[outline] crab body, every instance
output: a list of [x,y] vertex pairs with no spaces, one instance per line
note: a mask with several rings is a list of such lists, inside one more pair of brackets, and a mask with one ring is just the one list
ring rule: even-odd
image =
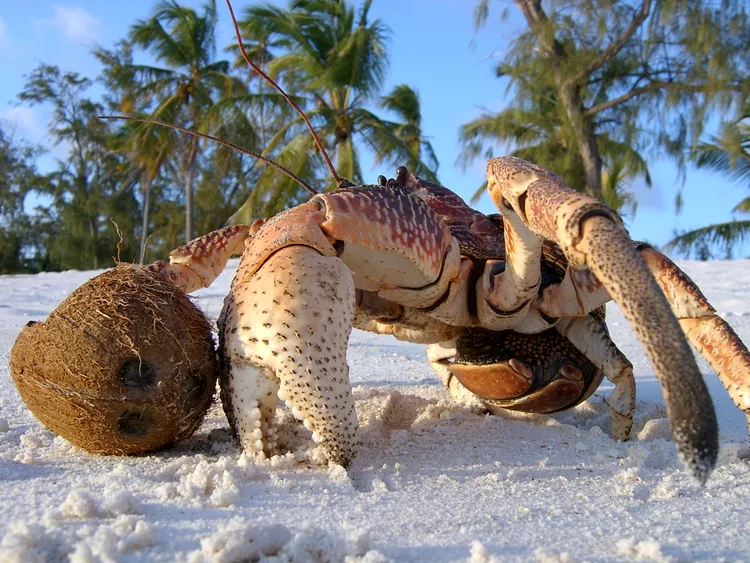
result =
[[453,394],[470,392],[491,406],[551,414],[585,401],[605,377],[616,386],[608,398],[614,438],[628,439],[635,405],[635,384],[631,364],[608,337],[603,306],[609,299],[618,302],[650,357],[662,386],[675,441],[695,476],[704,481],[715,461],[718,437],[713,407],[685,336],[699,349],[722,378],[739,407],[750,408],[750,354],[728,325],[718,317],[695,285],[670,260],[646,245],[632,242],[616,213],[595,199],[567,188],[555,174],[518,158],[493,158],[488,165],[488,190],[500,213],[489,217],[474,210],[449,189],[422,180],[402,167],[391,181],[381,177],[377,185],[353,187],[314,196],[310,201],[254,225],[230,227],[210,233],[172,252],[169,261],[152,264],[187,292],[211,284],[233,253],[243,255],[219,320],[222,370],[220,391],[229,420],[244,450],[264,457],[275,450],[273,419],[278,398],[286,402],[311,431],[331,461],[347,465],[357,453],[357,421],[345,357],[352,327],[428,344],[428,360]]

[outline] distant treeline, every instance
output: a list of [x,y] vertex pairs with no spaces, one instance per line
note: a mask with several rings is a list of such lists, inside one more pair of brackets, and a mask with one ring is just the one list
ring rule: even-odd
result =
[[[51,113],[49,132],[63,158],[53,159],[48,150],[26,144],[9,124],[0,124],[0,273],[106,268],[116,259],[138,262],[162,258],[187,240],[231,222],[247,222],[270,215],[308,198],[307,192],[289,178],[243,154],[157,125],[98,119],[100,115],[116,114],[157,119],[207,133],[270,157],[321,190],[335,187],[304,123],[275,90],[250,69],[236,48],[217,56],[217,5],[211,0],[197,11],[170,0],[163,0],[112,49],[93,49],[103,71],[93,78],[43,63],[29,72],[17,102],[30,107],[42,106]],[[681,165],[691,160],[736,174],[737,158],[716,159],[730,150],[722,138],[703,139],[703,126],[716,110],[732,116],[725,125],[746,132],[750,39],[746,2],[728,1],[715,10],[715,2],[576,0],[566,2],[515,0],[528,26],[510,41],[510,47],[497,65],[498,92],[508,92],[508,105],[498,113],[486,112],[461,128],[459,161],[465,164],[501,151],[513,153],[554,169],[573,187],[596,195],[624,213],[635,213],[637,203],[626,188],[633,178],[649,179],[647,154],[668,155]],[[237,7],[248,56],[283,85],[312,121],[340,176],[362,184],[361,151],[364,146],[382,163],[408,166],[424,178],[437,179],[438,161],[423,129],[418,94],[405,83],[383,92],[383,81],[388,68],[390,28],[383,21],[370,18],[370,1],[330,0],[292,0],[285,10],[269,3]],[[475,12],[476,26],[502,30],[491,0],[479,0]],[[698,234],[682,247],[683,253],[721,241]],[[733,229],[730,238],[745,231]]]

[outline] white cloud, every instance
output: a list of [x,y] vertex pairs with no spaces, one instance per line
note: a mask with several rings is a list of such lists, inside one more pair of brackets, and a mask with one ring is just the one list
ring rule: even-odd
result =
[[44,22],[55,28],[66,38],[82,43],[90,43],[98,41],[97,29],[101,27],[102,23],[101,21],[82,8],[69,6],[57,5],[53,7],[54,17],[50,20]]
[[10,49],[11,45],[10,35],[9,37],[7,25],[0,15],[0,51],[5,51]]
[[65,160],[71,151],[71,143],[65,140],[54,144],[49,134],[46,123],[49,116],[38,108],[34,109],[23,106],[14,106],[0,112],[0,124],[7,133],[11,134],[16,138],[41,147],[46,151],[39,163],[42,170],[46,171],[54,167],[56,160]]
[[0,112],[0,120],[10,125],[11,129],[18,133],[22,137],[33,142],[39,142],[45,135],[45,129],[38,118],[33,109],[22,106],[16,106]]

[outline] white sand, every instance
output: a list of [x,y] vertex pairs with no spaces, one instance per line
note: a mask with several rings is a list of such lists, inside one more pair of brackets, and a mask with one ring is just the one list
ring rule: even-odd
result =
[[[231,438],[221,407],[216,403],[202,428],[191,438],[160,454],[130,458],[89,456],[42,427],[27,410],[10,379],[8,360],[15,337],[28,320],[42,320],[64,297],[96,272],[68,272],[0,278],[0,561],[254,561],[470,561],[474,563],[501,561],[750,561],[750,474],[745,416],[733,406],[717,377],[700,361],[719,414],[722,450],[719,463],[705,488],[696,487],[678,459],[668,429],[658,383],[633,334],[616,308],[609,309],[613,338],[634,363],[638,379],[638,405],[633,441],[619,444],[607,437],[608,414],[603,401],[613,387],[605,383],[586,404],[556,417],[489,417],[452,403],[427,364],[423,347],[354,331],[348,354],[362,437],[361,453],[348,474],[341,468],[321,466],[309,436],[287,411],[280,411],[282,440],[292,452],[257,466],[241,455]],[[750,341],[750,261],[681,264],[745,341]],[[230,267],[211,288],[197,293],[196,302],[215,320],[233,272]]]

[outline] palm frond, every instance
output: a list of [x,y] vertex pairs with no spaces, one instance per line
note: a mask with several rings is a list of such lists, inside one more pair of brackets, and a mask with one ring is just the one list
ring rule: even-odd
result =
[[731,212],[738,213],[750,213],[750,197],[744,199],[733,208]]
[[744,242],[750,235],[750,220],[743,221],[732,221],[708,226],[679,234],[666,244],[668,250],[674,249],[678,252],[688,254],[690,250],[700,245],[709,246],[715,246],[721,249],[730,250],[735,244]]
[[129,39],[133,44],[149,51],[154,55],[156,59],[165,63],[170,66],[178,67],[187,65],[190,61],[190,57],[184,46],[179,43],[162,25],[158,18],[155,16],[146,21],[142,20],[132,26],[129,35]]
[[695,162],[698,167],[708,169],[725,174],[732,180],[741,183],[746,183],[750,188],[750,154],[735,151],[725,145],[710,143],[704,143],[699,145],[695,152]]
[[[298,202],[306,194],[300,186],[288,177],[272,167],[267,167],[262,173],[249,197],[232,216],[229,220],[229,224],[249,224],[257,218],[271,216],[291,205]],[[299,176],[309,178],[313,176],[313,170],[316,165],[313,156],[313,142],[309,135],[303,133],[298,135],[285,145],[279,153],[274,156],[275,161]]]
[[421,124],[421,114],[419,97],[417,92],[406,84],[398,84],[393,88],[389,94],[380,98],[379,106],[395,113],[403,121],[407,123]]
[[374,163],[387,162],[395,168],[402,165],[406,166],[418,175],[432,181],[437,181],[435,170],[431,169],[422,159],[420,154],[421,144],[410,145],[400,133],[400,124],[383,120],[367,110],[359,109],[353,113],[357,131],[363,140],[375,154]]

